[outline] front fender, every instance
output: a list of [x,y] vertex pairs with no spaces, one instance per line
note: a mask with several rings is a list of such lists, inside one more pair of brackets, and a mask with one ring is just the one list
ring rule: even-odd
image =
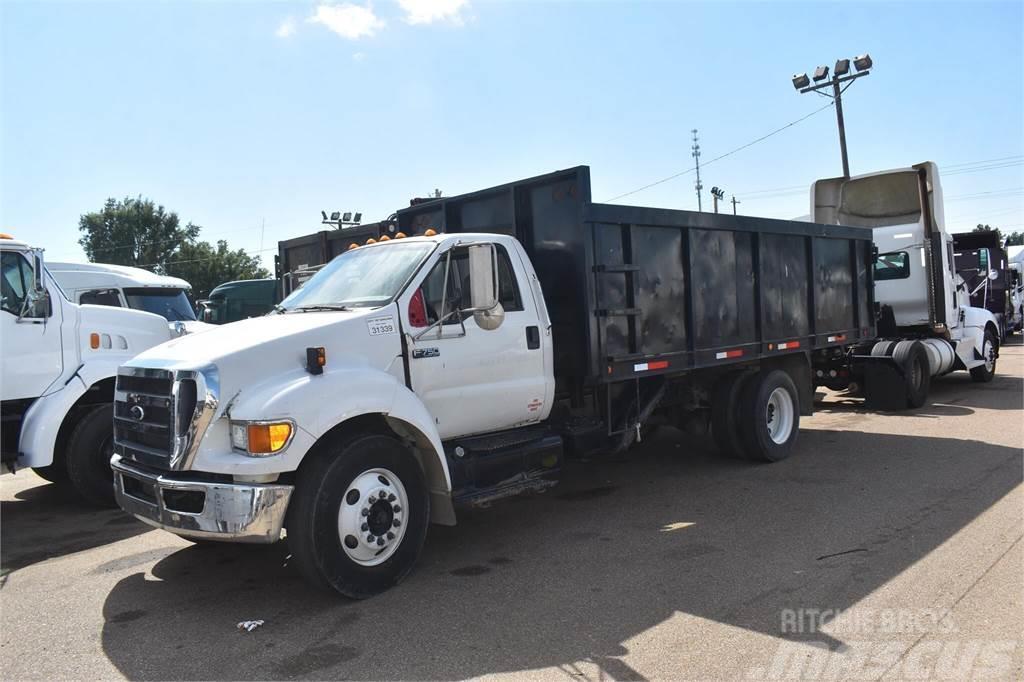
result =
[[83,395],[93,386],[102,381],[116,376],[117,368],[124,358],[119,356],[108,358],[90,359],[89,363],[80,367],[76,373],[66,380],[63,386],[33,402],[23,419],[19,445],[19,466],[30,467],[42,467],[52,464],[58,434],[68,414]]
[[[247,387],[232,396],[229,389],[222,393],[218,417],[207,432],[192,467],[200,471],[246,475],[290,472],[297,469],[308,450],[332,428],[353,418],[369,414],[379,414],[412,428],[418,433],[410,434],[428,456],[433,457],[443,474],[445,492],[451,491],[451,480],[440,439],[433,420],[423,403],[391,374],[364,366],[336,366],[315,377],[300,368]],[[279,418],[290,418],[297,424],[296,435],[283,453],[269,457],[250,457],[231,451],[228,420],[271,420]]]

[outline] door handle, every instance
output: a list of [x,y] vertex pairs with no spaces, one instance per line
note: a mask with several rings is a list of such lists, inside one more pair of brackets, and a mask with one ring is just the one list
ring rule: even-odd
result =
[[527,349],[540,349],[540,340],[539,327],[531,325],[526,327]]

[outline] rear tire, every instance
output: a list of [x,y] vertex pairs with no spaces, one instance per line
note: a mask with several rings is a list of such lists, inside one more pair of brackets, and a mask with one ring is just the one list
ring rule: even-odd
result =
[[895,345],[892,355],[893,361],[902,369],[906,382],[907,407],[911,409],[922,407],[927,401],[930,388],[931,374],[927,351],[921,343],[916,341],[904,340]]
[[[294,565],[308,582],[318,587],[329,588],[354,599],[366,598],[384,591],[401,581],[412,569],[424,543],[429,517],[429,496],[423,471],[408,449],[392,436],[369,434],[329,444],[303,465],[298,474],[286,521],[287,540]],[[388,498],[377,498],[386,491]]]
[[110,465],[110,460],[113,453],[113,404],[104,404],[92,408],[81,413],[68,441],[65,456],[68,479],[78,495],[90,504],[101,507],[115,507],[113,484],[113,475]]
[[750,375],[745,373],[735,372],[720,378],[712,391],[711,408],[712,434],[720,455],[737,459],[748,459],[739,432],[739,402],[743,387]]
[[996,355],[998,343],[990,329],[986,329],[984,336],[982,354],[985,359],[985,363],[969,370],[973,381],[983,383],[991,382],[995,375],[996,371]]
[[797,438],[800,412],[799,397],[795,384],[789,374],[780,369],[751,377],[745,384],[740,401],[740,433],[746,454],[752,459],[770,462],[775,462],[785,459],[791,454]]

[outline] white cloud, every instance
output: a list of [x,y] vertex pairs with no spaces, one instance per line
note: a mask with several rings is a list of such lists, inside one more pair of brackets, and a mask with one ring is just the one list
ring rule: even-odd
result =
[[275,35],[279,38],[286,39],[295,34],[297,27],[296,22],[293,17],[288,17],[283,21],[275,32]]
[[366,57],[366,53],[362,52],[357,52],[352,55],[353,61],[358,62],[363,62]]
[[398,4],[405,13],[404,20],[410,24],[429,24],[437,22],[446,22],[457,25],[462,25],[464,21],[461,11],[469,6],[469,0],[398,0]]
[[348,3],[342,3],[337,5],[325,4],[318,5],[314,14],[307,20],[311,23],[321,24],[335,33],[347,39],[354,40],[364,37],[372,37],[376,32],[384,27],[385,22],[374,14],[372,7]]

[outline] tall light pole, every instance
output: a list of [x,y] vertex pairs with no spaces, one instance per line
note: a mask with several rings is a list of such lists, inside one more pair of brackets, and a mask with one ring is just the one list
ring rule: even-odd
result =
[[[812,92],[832,97],[835,102],[844,177],[850,177],[845,131],[845,126],[841,100],[842,94],[849,86],[841,87],[842,83],[851,83],[856,79],[869,74],[873,64],[871,57],[866,53],[851,60],[858,73],[850,74],[850,59],[841,59],[836,61],[831,80],[828,76],[829,72],[829,66],[820,66],[816,68],[812,77],[815,84],[811,85],[811,80],[806,73],[796,74],[792,77],[793,86],[802,94]],[[833,93],[822,92],[822,90],[830,86]]]

